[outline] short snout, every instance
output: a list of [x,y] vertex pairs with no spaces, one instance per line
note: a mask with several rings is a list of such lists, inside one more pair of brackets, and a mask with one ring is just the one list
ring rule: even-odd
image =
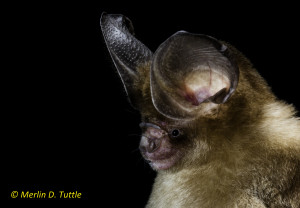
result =
[[152,153],[158,149],[160,147],[161,143],[161,139],[155,138],[149,138],[145,136],[142,136],[140,143],[140,144],[139,148],[141,152],[146,153],[144,152]]
[[144,159],[149,163],[152,168],[156,170],[160,170],[167,169],[173,166],[181,157],[178,153],[178,149],[173,147],[170,140],[169,136],[166,130],[161,127],[151,123],[141,123],[140,126],[143,130],[143,135],[142,135],[139,148]]
[[166,135],[166,132],[158,127],[157,127],[154,125],[151,126],[147,125],[148,127],[145,132],[144,132],[140,142],[140,146],[139,147],[141,152],[144,153],[152,153],[156,151],[161,145],[163,137]]

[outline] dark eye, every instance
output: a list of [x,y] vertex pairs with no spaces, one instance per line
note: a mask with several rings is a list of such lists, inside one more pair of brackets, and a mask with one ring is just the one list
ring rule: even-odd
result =
[[174,138],[179,136],[180,135],[180,131],[177,129],[173,129],[171,132],[171,136]]

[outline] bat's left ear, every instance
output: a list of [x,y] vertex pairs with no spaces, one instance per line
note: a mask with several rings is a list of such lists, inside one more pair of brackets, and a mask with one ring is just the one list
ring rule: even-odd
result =
[[100,20],[100,24],[104,39],[111,56],[121,78],[130,101],[133,107],[138,108],[139,99],[141,98],[140,86],[137,85],[138,80],[140,79],[139,74],[139,70],[144,70],[149,66],[152,59],[152,52],[142,43],[134,37],[134,30],[131,21],[126,17],[120,14],[109,14],[103,13]]
[[172,36],[159,46],[154,55],[151,70],[151,90],[152,100],[155,107],[160,113],[170,118],[177,119],[189,119],[197,117],[203,112],[201,108],[207,109],[207,106],[213,106],[208,103],[220,104],[225,103],[236,89],[239,77],[239,70],[230,49],[214,38],[204,35],[193,34],[183,31],[179,31]]

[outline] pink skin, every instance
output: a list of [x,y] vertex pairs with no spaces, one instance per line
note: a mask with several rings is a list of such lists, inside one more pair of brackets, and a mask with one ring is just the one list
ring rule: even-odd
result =
[[210,89],[206,87],[201,88],[196,91],[194,91],[186,87],[186,90],[182,93],[186,100],[192,103],[193,105],[197,106],[201,103],[205,101],[207,99],[213,95],[210,93]]
[[177,153],[178,151],[172,147],[168,133],[164,130],[157,126],[149,124],[149,125],[143,134],[143,135],[140,142],[140,150],[144,158],[149,161],[152,168],[156,170],[164,170],[169,168],[173,166],[179,159],[179,157]]

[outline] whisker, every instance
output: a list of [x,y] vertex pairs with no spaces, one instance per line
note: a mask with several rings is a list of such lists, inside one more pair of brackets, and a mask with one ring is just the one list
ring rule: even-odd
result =
[[137,167],[139,163],[142,162],[143,162],[144,169],[145,167],[145,161],[143,157],[139,157],[136,163],[136,165]]
[[139,148],[137,148],[133,150],[132,149],[131,154],[133,154],[140,151]]

